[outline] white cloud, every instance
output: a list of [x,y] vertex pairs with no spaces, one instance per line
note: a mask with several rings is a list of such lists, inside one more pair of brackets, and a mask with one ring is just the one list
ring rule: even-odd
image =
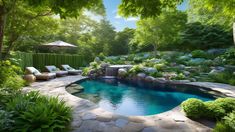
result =
[[137,17],[130,17],[125,20],[127,21],[138,21],[140,19]]
[[99,15],[97,15],[89,11],[85,11],[85,13],[84,14],[91,18],[91,19],[99,22],[102,18],[103,20],[103,16]]

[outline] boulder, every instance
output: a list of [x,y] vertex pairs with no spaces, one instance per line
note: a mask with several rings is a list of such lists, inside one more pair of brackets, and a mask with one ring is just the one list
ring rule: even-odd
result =
[[153,80],[155,81],[153,82],[158,83],[166,83],[168,81],[164,78],[157,78]]
[[67,92],[71,94],[74,94],[79,93],[85,90],[84,89],[81,85],[75,84],[71,84],[73,85],[68,86],[66,89]]
[[118,75],[119,77],[123,77],[127,74],[127,70],[123,68],[119,69],[118,70]]
[[103,69],[104,69],[110,66],[110,64],[108,63],[103,63],[99,66]]
[[182,70],[185,69],[186,66],[182,64],[181,64],[177,67],[180,67],[178,68]]
[[154,82],[155,78],[151,76],[147,76],[146,78],[145,76],[145,81],[148,82]]
[[224,71],[226,69],[224,67],[218,66],[219,67],[214,67],[209,73],[209,75],[220,73]]
[[201,58],[192,58],[191,60],[190,58],[189,64],[192,65],[199,65],[205,61],[207,59]]
[[157,72],[157,69],[152,67],[146,67],[148,68],[144,68],[144,71],[148,73],[153,73]]
[[143,80],[146,76],[146,74],[144,73],[138,73],[137,76],[138,81],[139,80]]
[[190,72],[188,71],[183,71],[183,73],[185,76],[189,76],[190,74]]

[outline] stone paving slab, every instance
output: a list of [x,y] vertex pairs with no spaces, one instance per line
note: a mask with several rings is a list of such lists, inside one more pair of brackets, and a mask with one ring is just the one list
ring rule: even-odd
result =
[[[205,125],[187,118],[181,110],[179,106],[169,111],[162,113],[154,115],[148,116],[126,116],[118,115],[100,108],[95,104],[89,101],[72,95],[68,93],[65,89],[66,86],[79,80],[87,78],[79,75],[74,76],[70,76],[58,78],[49,81],[41,82],[36,82],[27,87],[23,89],[25,92],[34,91],[38,91],[42,94],[50,96],[58,96],[62,100],[66,101],[67,105],[71,106],[73,110],[73,120],[71,124],[72,130],[74,132],[135,132],[168,132],[172,131],[177,132],[208,132],[213,130],[207,125]],[[221,90],[228,90],[227,85],[223,85],[211,83],[203,83],[193,83],[190,85],[197,85],[204,86]],[[233,91],[235,88],[231,87],[229,90]]]

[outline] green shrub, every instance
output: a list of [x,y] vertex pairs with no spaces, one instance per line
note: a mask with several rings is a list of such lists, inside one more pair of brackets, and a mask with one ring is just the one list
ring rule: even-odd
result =
[[225,72],[227,71],[219,73],[209,75],[210,78],[214,80],[214,82],[224,83],[228,84],[235,85],[235,75],[233,73],[229,72]]
[[13,117],[13,116],[12,112],[8,112],[3,110],[0,110],[0,131],[5,131],[12,130],[14,122]]
[[233,111],[234,109],[235,111],[235,98],[232,98],[229,97],[225,98],[219,98],[214,101],[217,105],[224,109],[226,113],[229,113]]
[[143,68],[143,66],[141,65],[134,65],[129,71],[129,73],[136,74],[144,71]]
[[102,62],[105,58],[105,55],[102,53],[101,52],[98,56]]
[[184,74],[183,73],[179,73],[179,75],[178,73],[176,77],[173,77],[170,79],[175,80],[184,80],[186,78]]
[[213,132],[234,132],[234,130],[227,125],[222,122],[217,122],[215,128],[214,127]]
[[226,111],[219,105],[214,101],[209,101],[204,103],[206,107],[207,110],[205,111],[204,116],[211,119],[215,119],[219,120],[225,116],[226,115]]
[[10,61],[0,61],[0,88],[5,88],[17,90],[24,86],[24,81],[18,74],[22,73],[20,68],[14,65],[12,65]]
[[206,107],[202,100],[191,98],[189,99],[188,99],[181,104],[181,106],[188,117],[197,118],[198,118],[202,117],[206,110]]
[[155,68],[159,71],[163,71],[166,66],[164,63],[158,63],[160,64],[155,64],[154,67]]
[[224,117],[222,121],[217,123],[215,129],[214,127],[214,132],[234,132],[235,130],[235,111],[232,111],[234,112],[228,114],[228,115]]
[[225,52],[221,57],[222,57],[224,63],[232,65],[235,65],[235,58],[234,60],[235,56],[235,48],[231,48]]
[[191,52],[193,58],[208,58],[208,56],[207,52],[206,52],[202,50],[195,50]]
[[83,69],[83,73],[82,74],[83,76],[87,76],[89,72],[91,69],[88,67],[87,67]]
[[37,92],[32,92],[28,94],[20,94],[11,100],[7,104],[7,110],[9,111],[13,111],[14,115],[15,122],[14,125],[14,130],[17,131],[64,131],[66,130],[68,125],[71,120],[71,108],[66,106],[64,101],[59,101],[58,98],[53,98],[55,97],[47,98],[49,97],[39,95]]

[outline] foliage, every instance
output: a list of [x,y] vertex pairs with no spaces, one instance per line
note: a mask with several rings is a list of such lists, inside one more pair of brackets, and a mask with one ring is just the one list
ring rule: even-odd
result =
[[224,109],[226,113],[229,113],[233,111],[234,109],[235,111],[235,98],[231,98],[227,97],[228,98],[219,98],[215,100],[215,103]]
[[207,58],[208,56],[208,55],[205,51],[201,50],[195,50],[191,52],[193,58]]
[[204,103],[206,106],[207,110],[206,110],[204,115],[208,118],[212,119],[216,119],[218,120],[225,116],[226,115],[226,111],[215,102],[217,101],[209,101]]
[[228,29],[231,29],[234,18],[233,18],[235,11],[232,6],[233,4],[234,6],[234,2],[233,0],[229,0],[225,2],[223,1],[205,0],[189,0],[189,7],[187,10],[189,20],[190,24],[192,22],[200,22],[209,25],[218,24]]
[[176,77],[173,77],[170,79],[175,80],[184,80],[186,78],[184,74],[183,73],[179,73],[179,75],[178,73]]
[[114,41],[116,33],[114,30],[114,28],[110,23],[108,20],[104,19],[102,19],[99,24],[99,25],[92,33],[95,37],[96,42],[94,46],[93,47],[93,51],[98,54],[102,52],[103,53],[105,54],[103,55],[110,55],[114,52],[112,51],[117,49],[112,49],[112,45],[114,44]]
[[49,98],[45,96],[42,96],[37,93],[33,92],[32,92],[28,94],[20,94],[11,100],[7,103],[7,110],[9,111],[13,111],[15,121],[14,126],[14,130],[17,131],[62,131],[66,130],[68,125],[71,120],[71,108],[66,106],[64,101],[59,101],[59,99],[53,97]]
[[131,39],[135,36],[134,35],[135,30],[134,29],[126,28],[124,30],[116,33],[115,37],[115,41],[111,47],[110,51],[111,50],[110,54],[111,52],[111,55],[122,55],[130,53],[128,52],[134,52],[129,50],[136,50],[132,48],[134,47],[130,47],[132,46],[130,43]]
[[0,109],[0,131],[4,131],[11,130],[13,126],[14,123],[13,116],[12,112],[8,112]]
[[222,122],[217,122],[215,128],[214,127],[213,132],[233,132],[234,130],[227,125],[226,125]]
[[181,104],[181,106],[188,117],[196,118],[200,118],[204,113],[206,109],[206,107],[204,103],[202,103],[204,102],[198,99],[190,98],[192,99],[188,99]]
[[143,68],[143,66],[141,65],[134,65],[128,72],[132,74],[136,74],[144,71]]
[[23,80],[18,74],[22,73],[20,68],[16,66],[11,64],[11,62],[7,60],[8,61],[0,61],[0,89],[3,88],[18,90],[19,89],[24,85],[24,81]]
[[164,11],[161,15],[156,18],[154,18],[144,19],[137,22],[137,26],[134,39],[133,38],[132,42],[140,43],[138,45],[139,48],[142,45],[154,45],[152,46],[156,49],[153,50],[162,49],[167,49],[174,47],[179,41],[180,35],[179,37],[179,32],[184,29],[187,18],[185,13],[180,11]]
[[232,39],[232,34],[229,32],[224,30],[221,26],[217,25],[205,25],[201,23],[197,22],[193,23],[191,23],[187,24],[186,29],[181,33],[181,37],[180,48],[184,48],[181,50],[190,50],[201,49],[220,48],[231,46],[233,44]]
[[235,48],[231,48],[227,50],[221,57],[222,58],[224,63],[227,64],[235,65],[235,58],[234,60],[235,56]]
[[144,1],[126,0],[122,0],[121,4],[120,4],[118,9],[118,13],[125,17],[132,16],[136,17],[140,16],[141,18],[154,17],[158,16],[162,11],[162,10],[171,7],[169,8],[174,8],[183,0],[161,0],[163,1],[159,0],[152,1],[150,0]]
[[232,112],[228,114],[228,115],[224,117],[222,121],[217,123],[216,126],[213,131],[216,132],[226,132],[224,131],[229,132],[235,131],[235,111]]
[[215,81],[216,82],[223,83],[232,84],[230,85],[235,85],[235,75],[232,73],[228,71],[224,71],[226,72],[222,72],[209,75],[209,77]]
[[194,118],[198,118],[202,117],[207,118],[220,120],[229,113],[230,113],[235,110],[235,99],[233,98],[225,97],[227,98],[219,98],[214,101],[203,102],[203,101],[196,99],[192,98],[185,101],[181,104],[182,107],[187,116]]

